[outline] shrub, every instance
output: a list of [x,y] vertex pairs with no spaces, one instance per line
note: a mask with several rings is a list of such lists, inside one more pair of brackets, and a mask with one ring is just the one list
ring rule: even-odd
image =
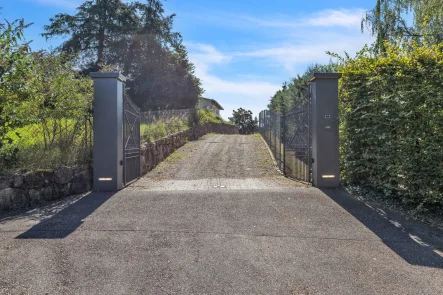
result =
[[224,123],[224,120],[218,115],[214,113],[209,109],[205,108],[201,108],[203,109],[198,109],[197,112],[199,118],[198,119],[200,123],[210,122],[215,123]]
[[342,178],[350,184],[362,186],[385,195],[399,198],[403,201],[423,206],[434,204],[443,205],[443,45],[435,46],[422,46],[408,44],[398,47],[387,44],[387,52],[382,56],[373,56],[367,48],[358,53],[356,57],[342,60],[340,70],[343,74],[340,84],[340,129],[342,172]]

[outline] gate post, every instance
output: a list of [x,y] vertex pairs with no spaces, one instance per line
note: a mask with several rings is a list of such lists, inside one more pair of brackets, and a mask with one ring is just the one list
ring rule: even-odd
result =
[[94,144],[93,151],[93,190],[102,192],[113,191],[117,191],[123,187],[123,97],[124,85],[126,78],[119,73],[110,73],[94,72],[89,74],[94,81],[93,121]]
[[338,98],[338,80],[342,74],[334,73],[314,73],[308,78],[311,85],[312,131],[312,179],[314,187],[325,188],[334,188],[339,187],[340,183],[339,150],[339,121]]

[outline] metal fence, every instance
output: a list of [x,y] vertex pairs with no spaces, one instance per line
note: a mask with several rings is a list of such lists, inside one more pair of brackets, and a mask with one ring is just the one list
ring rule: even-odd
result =
[[158,121],[169,121],[174,119],[181,120],[186,120],[196,111],[193,109],[173,109],[169,110],[160,110],[143,112],[142,115],[142,121],[145,123],[149,124]]
[[260,111],[259,120],[259,131],[267,143],[277,163],[278,168],[288,177],[307,182],[311,182],[312,177],[311,124],[311,91],[309,85],[305,92],[299,97],[295,101],[296,106],[289,111],[284,113],[279,113],[268,110]]

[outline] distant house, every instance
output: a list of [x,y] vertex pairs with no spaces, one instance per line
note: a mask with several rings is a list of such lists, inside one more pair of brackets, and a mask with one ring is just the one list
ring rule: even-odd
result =
[[198,104],[197,103],[197,108],[203,109],[204,108],[210,109],[212,112],[218,115],[220,115],[220,110],[224,110],[223,108],[216,100],[207,98],[200,98]]

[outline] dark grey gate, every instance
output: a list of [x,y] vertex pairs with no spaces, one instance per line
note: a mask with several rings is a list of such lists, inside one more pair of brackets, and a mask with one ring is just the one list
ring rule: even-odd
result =
[[123,93],[123,151],[123,180],[125,185],[140,177],[140,140],[140,110],[128,96]]
[[281,113],[265,110],[260,113],[259,131],[267,143],[277,162],[280,169],[286,176],[305,182],[312,183],[315,187],[328,188],[336,188],[340,185],[339,140],[338,80],[342,74],[334,73],[314,73],[308,79],[307,86],[302,93],[291,96],[291,102],[295,107],[285,113]]
[[311,122],[311,87],[309,84],[303,94],[298,99],[298,101],[295,107],[285,114],[284,119],[284,130],[283,134],[284,140],[285,168],[285,174],[300,181],[311,182],[312,178],[312,167]]
[[295,107],[288,112],[283,114],[274,112],[269,110],[262,111],[259,116],[260,120],[259,125],[260,132],[265,140],[267,142],[280,170],[288,177],[305,182],[312,182],[312,153],[311,126],[312,122],[311,117],[311,87],[309,84],[303,94],[296,98]]

